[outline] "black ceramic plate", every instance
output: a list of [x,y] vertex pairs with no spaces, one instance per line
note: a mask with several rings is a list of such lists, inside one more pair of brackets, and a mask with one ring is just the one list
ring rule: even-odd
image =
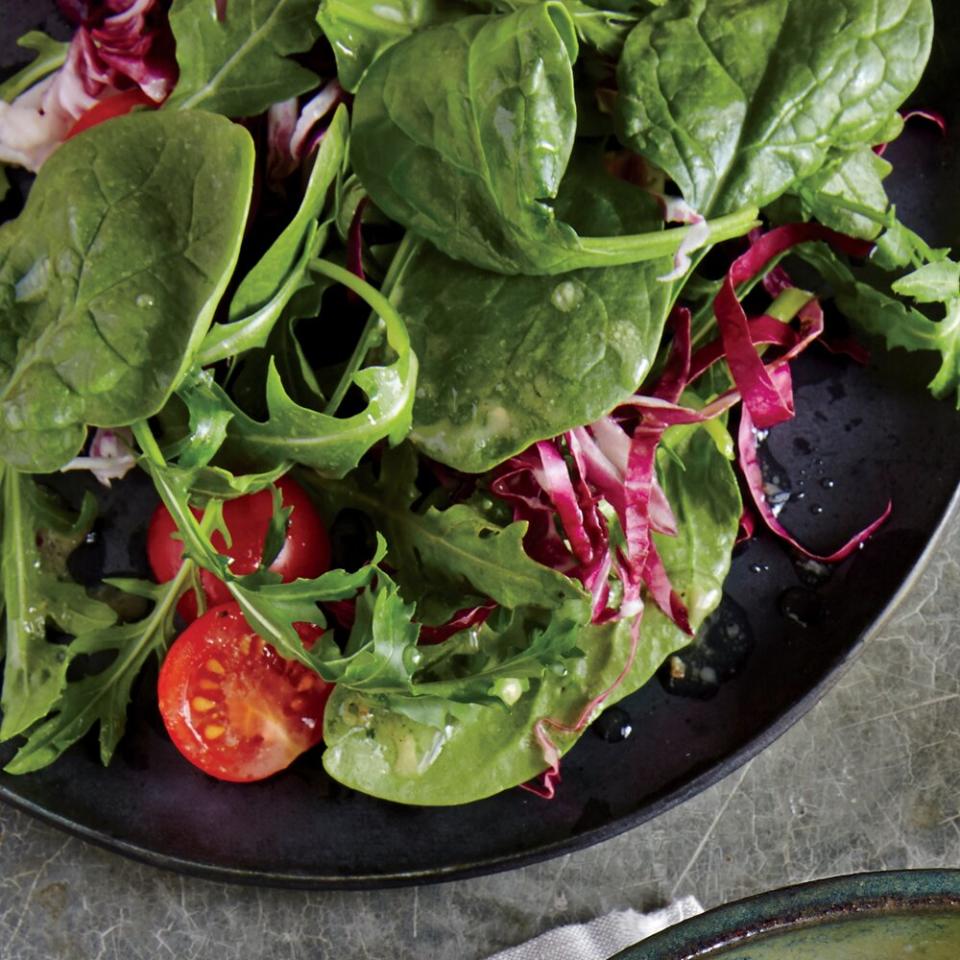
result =
[[[950,403],[933,401],[924,388],[934,369],[915,357],[878,355],[866,369],[816,348],[796,366],[798,419],[773,432],[767,447],[793,496],[780,517],[815,548],[830,549],[872,519],[892,496],[894,516],[860,553],[827,576],[799,565],[769,538],[759,537],[736,557],[719,623],[690,658],[700,680],[677,692],[659,677],[623,704],[634,734],[618,744],[589,732],[564,761],[562,790],[550,803],[519,790],[461,808],[417,809],[380,802],[332,784],[316,759],[304,759],[287,772],[261,784],[239,787],[210,780],[182,761],[162,731],[146,676],[131,709],[128,735],[111,767],[100,768],[92,742],[81,743],[49,769],[17,779],[0,774],[0,798],[87,839],[157,865],[223,879],[316,887],[367,887],[442,880],[515,867],[604,840],[665,811],[729,773],[779,736],[817,700],[915,573],[951,506],[960,476],[957,414]],[[960,221],[957,142],[920,123],[889,154],[901,171],[893,187],[903,217],[937,243],[952,243]],[[127,488],[104,502],[114,532],[89,548],[79,562],[85,571],[129,572],[142,565],[143,525],[154,501],[143,483],[134,497]],[[950,54],[960,33],[956,20],[944,18],[927,83],[915,101],[944,111],[952,125],[958,121]],[[31,0],[4,11],[0,63],[13,64],[19,55],[12,41],[53,7]]]

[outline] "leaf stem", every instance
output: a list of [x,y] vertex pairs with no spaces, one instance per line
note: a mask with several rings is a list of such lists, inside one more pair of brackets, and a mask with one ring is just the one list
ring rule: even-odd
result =
[[[694,226],[686,226],[630,236],[601,238],[582,238],[580,248],[573,258],[572,268],[626,265],[673,255],[679,248]],[[757,207],[749,207],[707,222],[710,230],[706,243],[712,244],[742,236],[759,225]]]

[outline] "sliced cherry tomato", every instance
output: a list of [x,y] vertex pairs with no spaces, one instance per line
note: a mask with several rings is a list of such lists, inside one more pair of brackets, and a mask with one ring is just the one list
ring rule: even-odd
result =
[[[293,508],[288,521],[284,545],[269,568],[288,582],[301,578],[313,578],[328,570],[330,561],[330,541],[323,522],[303,488],[292,479],[283,476],[276,484],[281,491],[283,506]],[[211,539],[216,550],[234,559],[231,568],[238,575],[255,572],[261,563],[263,546],[273,512],[273,493],[268,489],[228,501],[223,506],[223,516],[232,541],[229,547],[221,533],[216,532]],[[166,582],[174,577],[182,564],[182,541],[173,537],[177,531],[175,522],[163,504],[156,509],[150,523],[147,544],[148,560],[157,582]],[[201,584],[208,606],[215,606],[232,599],[226,585],[205,569],[200,575]],[[195,593],[188,591],[178,605],[178,612],[188,621],[195,620],[198,611]],[[193,511],[199,517],[200,511]]]
[[128,90],[112,95],[97,103],[78,118],[64,138],[68,140],[80,133],[107,120],[126,114],[136,107],[140,106],[154,108],[158,105],[137,86]]
[[[287,767],[295,758],[322,740],[324,706],[333,687],[300,663],[283,658],[250,629],[237,602],[214,607],[192,623],[172,644],[160,671],[158,689],[160,712],[174,744],[191,763],[217,779],[238,782],[261,780]],[[316,632],[306,624],[296,627],[307,645],[315,639]]]

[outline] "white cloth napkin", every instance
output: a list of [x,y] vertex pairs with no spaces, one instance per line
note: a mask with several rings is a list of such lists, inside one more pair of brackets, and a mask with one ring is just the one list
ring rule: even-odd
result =
[[611,913],[586,923],[560,927],[543,934],[528,942],[508,949],[493,956],[488,960],[606,960],[627,947],[666,928],[702,912],[699,902],[692,896],[679,900],[660,910],[644,914],[630,909]]

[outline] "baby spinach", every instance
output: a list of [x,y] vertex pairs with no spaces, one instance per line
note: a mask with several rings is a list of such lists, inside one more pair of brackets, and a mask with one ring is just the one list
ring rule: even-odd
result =
[[[577,120],[572,66],[579,50],[574,22],[563,3],[554,1],[524,6],[508,16],[472,16],[424,29],[391,46],[371,66],[356,96],[351,154],[355,170],[377,207],[454,258],[500,273],[555,274],[578,268],[639,262],[673,254],[689,229],[657,230],[635,236],[583,238],[552,209],[572,152]],[[711,226],[712,241],[746,233],[754,224],[755,210],[747,209]]]
[[197,111],[189,113],[140,112],[97,127],[59,147],[40,171],[21,216],[0,226],[0,458],[22,470],[47,471],[59,468],[81,449],[87,424],[116,427],[156,413],[174,390],[205,334],[237,259],[250,196],[254,150],[247,132],[223,118]]
[[637,25],[628,37],[619,66],[618,122],[623,142],[665,171],[679,186],[685,198],[704,214],[726,213],[748,204],[766,205],[799,182],[816,174],[834,149],[851,150],[880,141],[898,106],[917,85],[930,51],[934,23],[930,0],[669,0]]
[[165,106],[182,110],[198,108],[237,117],[253,116],[264,112],[274,103],[305,93],[317,85],[318,76],[299,64],[290,56],[310,50],[320,32],[314,20],[315,0],[228,0],[222,21],[215,14],[211,0],[174,0],[168,17],[175,39],[180,78]]
[[368,68],[388,47],[424,27],[466,12],[449,9],[451,5],[440,0],[322,0],[317,16],[321,29],[333,48],[337,61],[339,83],[347,90],[354,93]]
[[[480,702],[442,717],[439,723],[411,717],[396,700],[347,689],[335,691],[326,710],[324,767],[333,777],[351,788],[400,803],[443,805],[470,802],[527,781],[544,769],[543,755],[530,734],[537,720],[548,717],[571,723],[589,701],[613,684],[626,662],[630,647],[629,623],[586,627],[568,619],[566,628],[576,630],[577,645],[584,655],[556,672],[545,668],[512,705]],[[678,586],[696,628],[719,602],[740,517],[741,503],[733,469],[704,431],[696,431],[679,450],[682,464],[670,460],[663,469],[664,489],[678,517],[680,532],[677,538],[658,537],[657,544],[674,583]],[[608,703],[627,695],[647,682],[668,654],[688,644],[689,638],[650,604],[642,617],[639,651],[631,671]],[[501,643],[497,630],[486,626],[474,636],[462,635],[447,640],[449,655],[430,665],[439,679],[447,669],[454,675],[462,657]],[[520,612],[521,636],[536,635],[538,617],[530,611]],[[554,735],[561,752],[572,747],[577,735]]]
[[[422,243],[395,287],[394,302],[406,319],[420,367],[414,417],[414,441],[427,455],[465,472],[482,472],[538,441],[600,417],[635,392],[654,361],[671,301],[671,286],[656,279],[673,268],[669,258],[638,265],[578,270],[560,277],[503,276],[450,260],[433,247]],[[613,236],[648,227],[661,217],[655,204],[645,192],[602,173],[599,159],[592,151],[574,159],[558,198],[557,209],[579,228]]]

